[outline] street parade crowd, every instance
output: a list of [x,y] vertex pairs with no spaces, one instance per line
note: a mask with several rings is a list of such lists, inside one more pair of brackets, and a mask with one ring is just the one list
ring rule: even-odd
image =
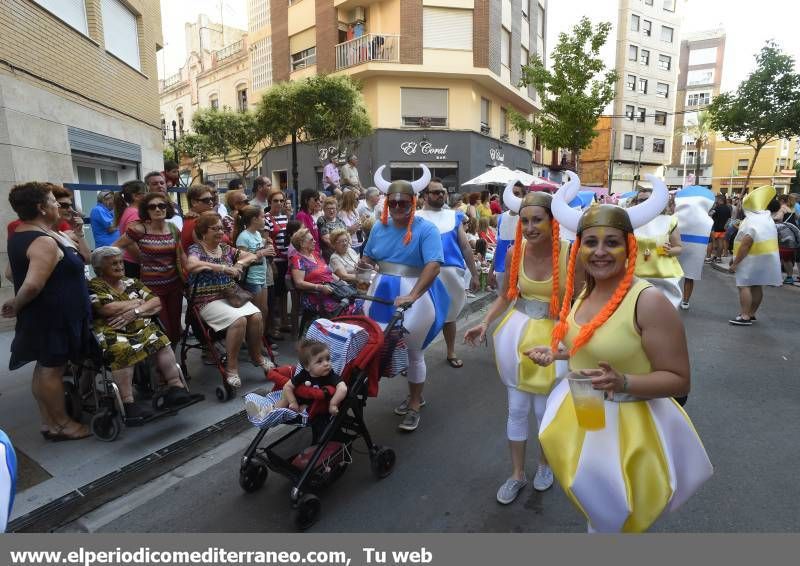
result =
[[[704,263],[728,261],[736,280],[740,309],[729,323],[745,327],[754,324],[765,286],[791,284],[800,239],[794,202],[776,199],[774,187],[758,187],[732,203],[702,187],[690,186],[670,194],[662,181],[653,176],[626,201],[612,204],[579,198],[580,181],[574,173],[554,195],[511,181],[498,196],[486,192],[453,197],[423,164],[420,179],[387,181],[385,165],[374,171],[374,187],[362,186],[355,155],[345,164],[329,163],[323,172],[323,190],[302,189],[294,212],[290,193],[258,176],[250,192],[234,181],[222,195],[213,183],[189,187],[185,212],[167,193],[179,183],[177,164],[97,195],[97,205],[88,216],[95,245],[91,250],[68,188],[35,181],[14,186],[8,199],[19,220],[9,225],[7,278],[14,282],[15,296],[2,305],[2,316],[17,319],[9,367],[14,370],[33,362],[32,388],[45,441],[77,440],[90,436],[90,427],[69,415],[64,402],[63,375],[70,365],[98,348],[122,396],[126,424],[149,419],[153,410],[136,398],[135,366],[150,358],[159,372],[165,405],[177,410],[194,402],[176,365],[175,349],[183,333],[182,312],[188,299],[211,330],[225,332],[224,382],[234,391],[241,387],[238,354],[244,342],[252,364],[268,373],[274,366],[265,348],[293,338],[293,311],[325,318],[341,313],[340,286],[357,286],[360,274],[371,272],[365,295],[388,301],[353,300],[344,314],[363,314],[385,327],[401,305],[405,308],[408,395],[395,406],[399,429],[410,433],[420,426],[427,372],[424,350],[443,333],[449,366],[458,370],[456,321],[468,298],[481,288],[498,293],[478,324],[464,331],[463,342],[473,345],[492,339],[497,371],[508,396],[507,425],[511,473],[496,492],[499,504],[511,504],[531,479],[535,490],[548,490],[556,480],[587,521],[589,532],[644,532],[664,513],[680,507],[712,474],[712,466],[690,418],[683,409],[691,388],[691,367],[680,309],[689,309],[694,282],[701,280]],[[311,377],[325,372],[325,350],[305,341],[299,355]],[[535,415],[541,456],[532,478],[525,469],[530,414]],[[299,408],[290,386],[274,409]]]

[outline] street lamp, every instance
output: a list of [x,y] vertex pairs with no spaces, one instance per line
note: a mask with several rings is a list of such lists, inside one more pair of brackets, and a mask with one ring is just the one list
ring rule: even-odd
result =
[[179,157],[177,143],[177,122],[174,120],[172,120],[171,125],[172,125],[173,141],[173,146],[175,161],[179,165]]

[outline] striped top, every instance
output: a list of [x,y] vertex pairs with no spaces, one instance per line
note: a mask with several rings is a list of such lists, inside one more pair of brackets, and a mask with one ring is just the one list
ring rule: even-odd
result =
[[179,241],[176,230],[171,224],[167,224],[170,228],[169,233],[165,234],[147,233],[147,226],[143,225],[145,232],[141,232],[130,226],[126,229],[126,235],[138,245],[140,252],[141,280],[155,295],[161,295],[181,287],[182,283],[177,266],[177,248]]
[[[231,277],[223,273],[205,271],[192,275],[189,281],[190,289],[194,289],[195,280],[198,280],[194,302],[201,309],[208,304],[221,298],[224,290],[236,284]],[[222,252],[220,257],[210,256],[200,244],[195,243],[189,246],[188,255],[204,262],[233,267],[238,250],[225,244],[220,244]]]
[[289,243],[286,237],[286,228],[288,221],[288,216],[284,214],[274,215],[268,212],[265,215],[265,228],[273,240],[276,251],[275,261],[286,261],[287,257],[287,251]]

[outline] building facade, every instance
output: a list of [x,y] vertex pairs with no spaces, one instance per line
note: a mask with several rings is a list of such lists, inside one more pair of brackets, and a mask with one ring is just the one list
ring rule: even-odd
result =
[[[155,0],[78,0],[67,2],[56,0],[3,0],[0,12],[0,201],[7,203],[8,191],[15,184],[32,180],[91,185],[115,185],[139,177],[149,170],[162,168],[162,137],[159,122],[158,87],[156,56],[163,43],[159,1]],[[75,204],[87,214],[96,203],[96,190],[76,191]],[[0,207],[0,219],[4,225],[16,217],[8,205]],[[6,231],[0,232],[3,265],[6,260]]]
[[612,116],[599,116],[595,130],[597,134],[589,148],[580,152],[580,178],[582,186],[599,187],[608,187],[609,174],[613,174],[610,165],[610,159],[612,143]]
[[680,43],[681,13],[685,0],[619,0],[616,68],[619,78],[615,90],[612,159],[614,163],[610,190],[616,193],[630,191],[645,174],[654,174],[659,167],[668,165],[671,159]]
[[[358,143],[359,171],[363,183],[370,184],[373,171],[383,164],[391,165],[391,179],[409,178],[419,175],[418,163],[426,163],[451,190],[490,167],[501,164],[531,172],[534,140],[511,129],[508,113],[512,109],[529,116],[538,110],[533,90],[517,87],[523,65],[533,56],[544,57],[547,3],[533,0],[270,0],[269,29],[272,82],[295,80],[320,73],[346,74],[360,81],[374,133]],[[300,147],[298,160],[299,188],[321,187],[321,171],[330,148]],[[288,147],[278,147],[265,154],[262,173],[272,176],[273,184],[286,186],[291,168]]]
[[[796,175],[794,167],[800,148],[800,139],[784,139],[771,142],[760,151],[752,173],[748,189],[755,188],[764,185],[774,185],[778,194],[788,193],[791,181]],[[712,191],[725,194],[740,193],[745,187],[746,177],[754,156],[754,151],[750,146],[728,142],[720,137],[715,140],[714,160],[712,164],[714,175],[711,186]]]
[[692,34],[681,41],[676,109],[671,165],[667,168],[666,183],[671,187],[681,187],[688,183],[710,187],[714,176],[713,167],[716,138],[711,136],[700,146],[699,154],[692,128],[698,124],[698,113],[704,110],[720,92],[723,68],[726,36],[723,30],[719,29]]

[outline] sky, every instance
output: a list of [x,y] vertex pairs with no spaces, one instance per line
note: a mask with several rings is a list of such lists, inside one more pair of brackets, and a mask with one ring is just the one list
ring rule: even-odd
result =
[[[800,21],[800,5],[794,0],[677,0],[684,13],[682,34],[723,27],[727,35],[725,59],[722,81],[722,90],[733,90],[754,68],[754,56],[767,39],[776,39],[784,51],[800,60],[800,33],[797,26]],[[159,76],[175,73],[185,61],[184,22],[195,21],[200,13],[208,14],[214,21],[219,21],[221,12],[225,25],[246,29],[247,21],[246,0],[160,0],[165,47],[158,56]],[[548,55],[557,41],[558,33],[570,30],[582,15],[586,15],[594,22],[609,21],[616,27],[618,0],[548,0]],[[614,67],[614,48],[617,33],[613,30],[602,53],[609,69]]]

